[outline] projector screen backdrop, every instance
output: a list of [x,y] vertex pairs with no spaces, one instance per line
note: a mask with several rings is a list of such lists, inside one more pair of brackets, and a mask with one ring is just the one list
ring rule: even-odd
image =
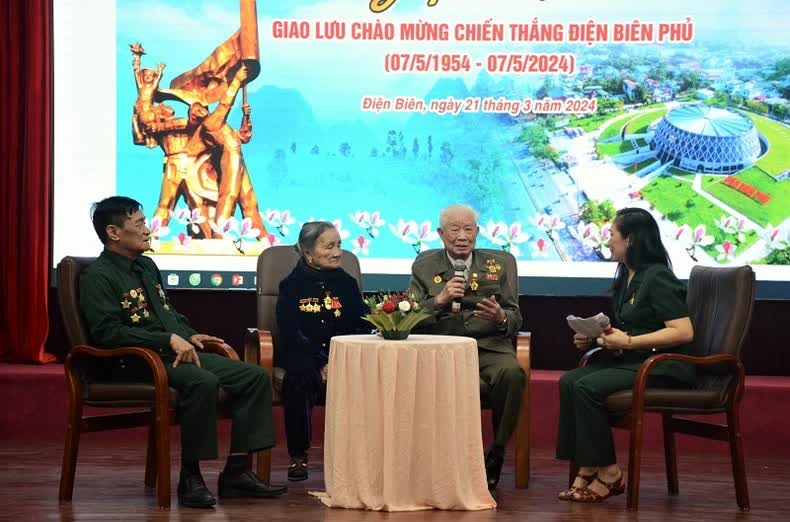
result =
[[[790,47],[784,25],[790,9],[783,1],[704,0],[691,5],[679,0],[642,5],[612,0],[583,5],[562,0],[497,2],[401,0],[397,2],[326,1],[258,2],[251,1],[133,0],[55,0],[55,226],[53,263],[65,255],[95,255],[100,247],[89,221],[90,202],[118,193],[141,201],[154,234],[153,255],[161,268],[176,274],[198,272],[254,273],[256,255],[272,244],[294,244],[301,223],[320,218],[335,222],[347,248],[359,255],[365,274],[407,274],[417,251],[441,246],[436,230],[440,208],[453,203],[467,203],[481,213],[478,246],[508,250],[517,257],[520,276],[610,278],[614,269],[605,246],[614,209],[629,206],[646,207],[657,219],[678,275],[686,277],[693,264],[720,265],[753,264],[761,280],[790,282],[790,129],[783,121],[790,112]],[[252,277],[216,285],[209,276],[196,286],[251,287]],[[190,278],[170,279],[174,287]]]

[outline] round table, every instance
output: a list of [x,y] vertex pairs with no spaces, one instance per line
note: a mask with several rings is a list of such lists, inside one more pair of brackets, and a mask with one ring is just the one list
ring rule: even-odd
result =
[[496,503],[487,489],[482,445],[477,344],[475,338],[434,335],[411,335],[407,340],[387,340],[375,335],[350,335],[331,338],[325,417],[324,456],[326,492],[320,498],[327,506],[390,511],[405,511],[427,509],[481,510],[495,507]]

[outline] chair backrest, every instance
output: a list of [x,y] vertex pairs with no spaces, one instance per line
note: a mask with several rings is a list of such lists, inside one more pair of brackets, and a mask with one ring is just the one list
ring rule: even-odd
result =
[[[271,331],[274,338],[275,346],[278,333],[275,314],[275,309],[278,296],[280,283],[294,268],[299,258],[298,253],[295,246],[273,246],[264,250],[258,258],[257,267],[257,329]],[[341,268],[355,278],[361,291],[362,287],[362,276],[358,258],[351,252],[343,250],[341,260]]]
[[[518,277],[517,266],[515,257],[508,252],[502,250],[488,249],[475,249],[479,254],[486,255],[498,255],[504,257],[504,263],[503,268],[507,277],[508,285],[515,296],[519,296]],[[415,260],[415,261],[420,259],[426,255],[441,249],[432,249],[421,252]]]
[[749,328],[754,304],[755,274],[749,265],[740,267],[710,267],[694,266],[689,277],[687,299],[691,321],[694,327],[694,342],[697,354],[703,356],[719,354],[730,354],[740,358],[740,352]]
[[89,331],[82,317],[79,302],[79,284],[80,274],[97,258],[93,257],[78,257],[66,256],[57,264],[56,277],[61,315],[65,327],[68,351],[75,345],[90,344],[90,338]]

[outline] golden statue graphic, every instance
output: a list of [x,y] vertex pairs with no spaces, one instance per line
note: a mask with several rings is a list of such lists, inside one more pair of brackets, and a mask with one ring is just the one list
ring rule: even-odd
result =
[[[217,48],[199,65],[172,80],[168,89],[158,88],[166,64],[160,63],[157,70],[141,69],[141,56],[146,53],[140,43],[131,45],[134,74],[138,92],[132,117],[133,143],[153,148],[160,145],[165,155],[159,201],[154,215],[166,225],[179,197],[183,197],[190,208],[197,209],[206,220],[199,226],[204,238],[212,238],[211,220],[219,226],[233,215],[237,204],[241,207],[243,217],[251,219],[254,228],[260,231],[259,240],[267,235],[259,210],[257,199],[242,154],[242,144],[248,143],[252,137],[251,108],[247,103],[246,86],[260,74],[260,67],[255,0],[240,0],[241,23],[239,30]],[[226,121],[240,89],[243,94],[243,116],[238,130],[231,127]],[[189,105],[188,118],[177,118],[173,109],[165,104],[163,100],[173,100]],[[211,112],[208,106],[216,102],[216,107]]]

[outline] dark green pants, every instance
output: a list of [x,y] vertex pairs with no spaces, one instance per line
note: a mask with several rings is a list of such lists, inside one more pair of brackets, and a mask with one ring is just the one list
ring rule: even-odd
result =
[[231,453],[239,453],[271,448],[274,444],[274,437],[272,415],[272,393],[269,377],[265,369],[211,353],[199,353],[202,369],[193,364],[179,364],[177,368],[172,368],[172,360],[164,360],[170,385],[179,391],[178,416],[181,426],[182,460],[191,461],[217,458],[217,398],[219,385],[232,399],[232,414]]
[[492,417],[494,433],[494,446],[503,451],[516,427],[522,400],[522,394],[526,381],[524,371],[519,367],[514,353],[503,353],[478,350],[481,386],[484,382],[488,390],[489,403],[492,409]]
[[[636,370],[609,367],[602,365],[590,365],[566,372],[559,380],[560,408],[556,459],[574,461],[578,466],[593,467],[607,466],[616,463],[616,454],[607,410],[605,404],[606,398],[613,393],[632,388],[636,375]],[[648,378],[648,386],[664,388],[680,388],[689,387],[686,383],[664,375],[655,375]]]

